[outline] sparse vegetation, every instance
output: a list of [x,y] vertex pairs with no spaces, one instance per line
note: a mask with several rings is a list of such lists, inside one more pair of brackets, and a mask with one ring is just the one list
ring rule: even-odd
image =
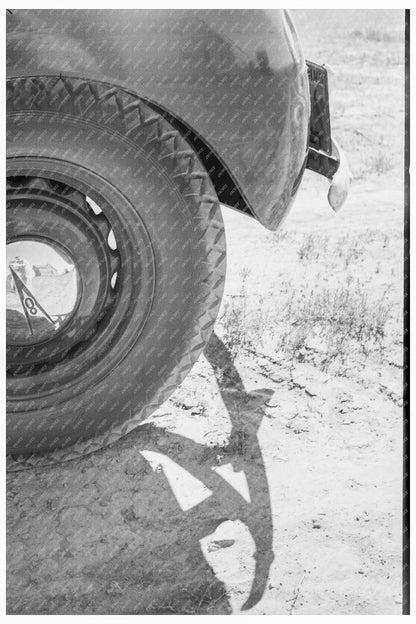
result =
[[365,252],[364,242],[361,237],[353,238],[349,236],[338,238],[335,244],[335,254],[342,262],[345,270],[347,269],[352,262],[356,262],[362,258]]
[[325,371],[331,368],[336,372],[337,366],[359,354],[367,356],[374,351],[382,349],[386,335],[386,326],[392,315],[391,307],[384,292],[381,296],[371,295],[359,280],[350,278],[341,286],[336,289],[324,286],[309,290],[293,290],[289,298],[280,310],[273,315],[269,313],[267,323],[260,321],[255,312],[247,313],[247,304],[240,301],[229,310],[225,309],[223,318],[224,340],[234,358],[245,353],[261,350],[265,343],[273,344],[276,355],[284,355],[292,360],[303,361],[307,359]]
[[369,161],[369,165],[368,169],[369,173],[375,173],[378,175],[383,175],[389,172],[393,167],[393,163],[392,159],[383,152],[380,152],[376,155],[371,157]]
[[243,352],[254,348],[260,342],[261,344],[265,330],[269,323],[269,314],[263,307],[263,298],[259,297],[259,306],[255,314],[248,312],[246,286],[246,280],[249,273],[246,268],[241,271],[242,279],[240,294],[232,299],[231,302],[225,302],[223,312],[219,320],[222,328],[222,340],[230,352],[233,359],[234,360]]
[[384,42],[390,42],[394,39],[391,33],[372,28],[369,28],[365,30],[364,36],[367,41]]
[[366,28],[364,31],[357,29],[352,30],[350,34],[352,38],[357,39],[363,39],[367,41],[378,42],[382,42],[386,43],[395,40],[395,35],[385,30],[381,30],[376,28]]
[[283,242],[289,238],[291,238],[291,232],[287,230],[283,229],[279,229],[275,232],[273,232],[273,241],[278,244]]
[[225,303],[223,313],[220,319],[220,323],[222,328],[222,339],[229,350],[234,360],[243,353],[257,348],[263,344],[263,339],[267,329],[270,325],[270,313],[263,310],[261,306],[255,313],[252,309],[248,314],[246,298],[234,300],[231,304]]
[[309,233],[303,240],[300,245],[297,253],[300,260],[310,260],[313,258],[317,259],[319,255],[315,247],[315,237]]
[[325,288],[299,293],[294,292],[287,305],[285,317],[287,321],[286,328],[278,335],[276,350],[286,352],[292,359],[305,360],[309,350],[309,359],[323,369],[327,370],[334,364],[344,363],[350,355],[358,351],[368,355],[370,351],[381,347],[386,333],[386,325],[391,313],[390,307],[385,296],[379,298],[370,295],[357,279],[335,289]]
[[[374,290],[369,281],[372,269],[375,279],[386,270],[380,251],[397,244],[401,236],[400,232],[387,232],[377,229],[368,229],[354,235],[350,233],[330,240],[327,235],[307,233],[300,238],[290,231],[277,242],[286,258],[291,254],[307,265],[302,271],[302,279],[293,283],[280,282],[281,299],[273,304],[263,298],[248,298],[247,273],[243,279],[240,293],[225,303],[221,319],[222,337],[234,359],[245,354],[250,355],[267,347],[267,351],[291,361],[308,361],[323,370],[330,370],[335,374],[341,374],[345,363],[353,363],[385,348],[389,323],[395,331],[400,325],[400,312],[391,305],[387,286]],[[356,273],[366,266],[366,273],[360,280]],[[343,276],[340,283],[333,273]]]
[[233,300],[231,304],[226,303],[224,306],[224,311],[220,320],[224,331],[223,336],[222,335],[224,343],[229,350],[234,360],[242,350],[247,346],[249,341],[246,329],[245,300],[236,304]]

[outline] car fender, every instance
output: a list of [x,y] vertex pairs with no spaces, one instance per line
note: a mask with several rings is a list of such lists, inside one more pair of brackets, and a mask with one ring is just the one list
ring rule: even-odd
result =
[[116,85],[138,95],[165,113],[199,150],[221,201],[253,215],[267,228],[276,229],[288,211],[300,181],[306,161],[310,107],[306,66],[289,14],[283,11],[243,10],[14,10],[8,12],[7,37],[7,76],[63,75],[77,76]]

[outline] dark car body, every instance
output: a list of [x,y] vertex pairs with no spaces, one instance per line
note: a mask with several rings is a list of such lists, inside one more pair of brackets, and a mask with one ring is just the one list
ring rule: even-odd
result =
[[326,138],[330,148],[308,160],[311,106],[307,67],[289,13],[279,10],[14,10],[8,12],[7,37],[7,76],[12,77],[46,75],[76,76],[119,86],[147,101],[166,116],[175,128],[180,130],[197,150],[213,182],[221,202],[254,216],[267,228],[276,229],[288,211],[307,165],[330,178],[338,166],[338,158],[333,159],[332,170],[326,159],[331,158],[331,137]]

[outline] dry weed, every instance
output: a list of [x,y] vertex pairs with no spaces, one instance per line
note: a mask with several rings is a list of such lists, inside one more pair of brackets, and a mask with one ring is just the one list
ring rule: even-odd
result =
[[383,348],[387,324],[392,315],[391,308],[385,294],[379,297],[371,296],[359,281],[350,278],[343,287],[333,289],[326,287],[316,290],[294,292],[288,302],[285,311],[286,327],[277,335],[276,350],[287,354],[291,359],[302,360],[309,359],[323,370],[327,370],[337,364],[344,364],[350,357],[358,352],[367,356],[373,351]]

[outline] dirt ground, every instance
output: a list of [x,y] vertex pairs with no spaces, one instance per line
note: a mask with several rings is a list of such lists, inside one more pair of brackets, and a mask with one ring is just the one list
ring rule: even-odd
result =
[[401,558],[403,221],[404,15],[402,11],[341,11],[293,11],[307,58],[331,64],[333,130],[349,156],[353,179],[349,201],[337,216],[326,203],[327,183],[307,171],[293,209],[279,233],[272,233],[234,212],[224,209],[229,257],[226,291],[216,330],[203,355],[181,387],[146,423],[109,448],[70,462],[8,473],[7,491],[7,609],[9,614],[170,614],[221,614],[242,612],[252,614],[401,614]]

